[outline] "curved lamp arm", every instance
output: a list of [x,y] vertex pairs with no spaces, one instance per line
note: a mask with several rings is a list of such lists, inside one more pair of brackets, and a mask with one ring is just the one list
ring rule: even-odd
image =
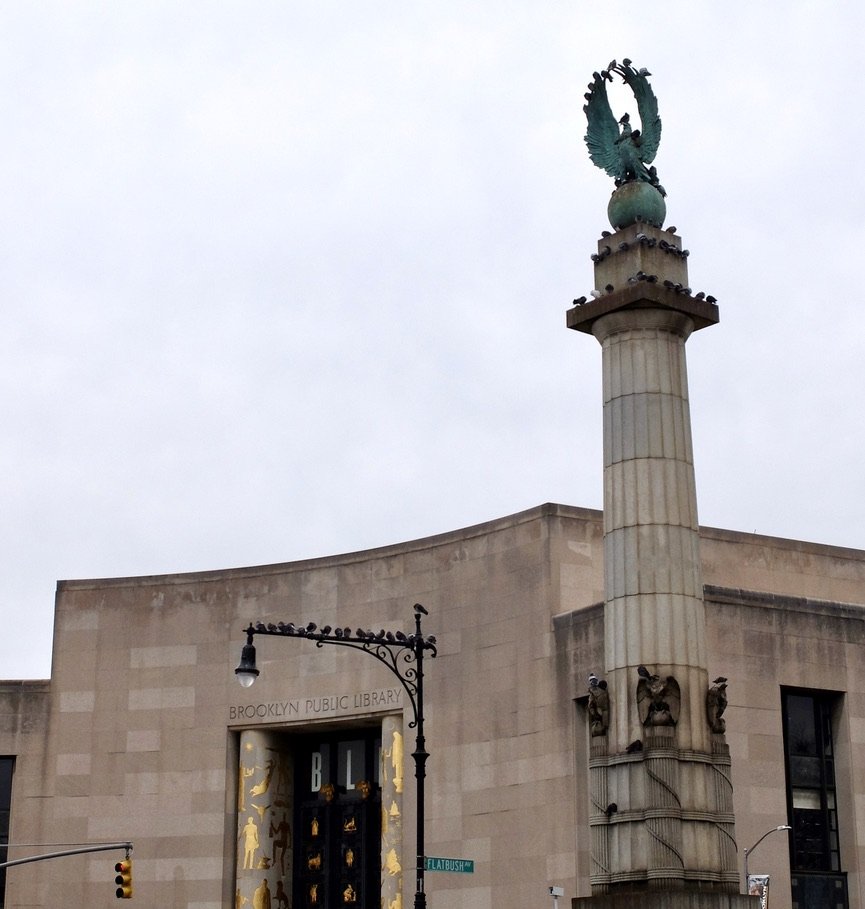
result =
[[743,850],[744,858],[744,874],[746,891],[748,886],[748,860],[749,856],[764,839],[774,832],[789,831],[793,828],[789,825],[780,825],[767,831],[750,847]]

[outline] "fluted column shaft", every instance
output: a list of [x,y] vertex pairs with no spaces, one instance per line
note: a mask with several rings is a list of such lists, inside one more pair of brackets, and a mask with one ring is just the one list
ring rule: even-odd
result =
[[707,688],[704,609],[685,354],[685,342],[694,326],[689,316],[671,310],[650,308],[615,311],[598,319],[592,328],[603,350],[604,442],[605,661],[612,697],[610,751],[621,751],[643,734],[634,696],[638,667],[641,663],[660,675],[674,675],[682,689],[682,703],[677,732],[678,748],[707,752],[711,748],[705,718],[704,696]]

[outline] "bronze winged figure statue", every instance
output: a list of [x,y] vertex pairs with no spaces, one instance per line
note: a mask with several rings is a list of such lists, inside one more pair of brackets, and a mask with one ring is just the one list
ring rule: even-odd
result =
[[[666,194],[658,179],[656,169],[651,165],[660,144],[661,128],[657,100],[647,78],[651,74],[645,69],[636,70],[626,57],[619,65],[614,59],[604,71],[593,73],[593,82],[589,84],[584,109],[588,122],[588,130],[585,139],[592,162],[613,178],[617,187],[636,181],[647,183],[655,187],[662,195]],[[610,107],[606,83],[613,80],[613,73],[620,75],[632,91],[636,99],[641,125],[641,129],[633,129],[627,112],[617,121]]]

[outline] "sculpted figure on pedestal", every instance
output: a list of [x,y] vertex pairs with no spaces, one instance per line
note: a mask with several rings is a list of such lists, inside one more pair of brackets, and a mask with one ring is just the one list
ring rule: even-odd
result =
[[[657,153],[661,135],[661,122],[656,98],[647,78],[651,74],[644,68],[637,70],[626,57],[620,65],[614,59],[604,71],[593,73],[593,81],[589,84],[584,109],[588,122],[588,130],[585,138],[593,163],[615,179],[617,187],[629,182],[639,181],[648,183],[664,194],[664,190],[659,184],[656,169],[649,166]],[[630,116],[627,112],[617,121],[609,105],[606,83],[613,80],[613,73],[618,74],[633,92],[638,106],[642,129],[634,129],[630,122]]]
[[707,720],[713,733],[724,734],[727,725],[722,717],[728,703],[726,693],[727,677],[719,677],[714,680],[707,693],[706,702]]
[[637,704],[641,721],[644,726],[675,726],[678,720],[681,700],[680,688],[675,678],[671,676],[662,679],[659,675],[650,673],[644,665],[637,668],[640,678],[637,687]]
[[609,696],[606,680],[600,679],[592,672],[589,676],[589,687],[588,716],[591,736],[600,736],[606,734],[609,724]]

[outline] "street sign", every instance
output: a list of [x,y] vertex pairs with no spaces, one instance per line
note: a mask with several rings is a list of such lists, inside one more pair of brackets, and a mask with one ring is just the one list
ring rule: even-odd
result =
[[474,860],[458,858],[449,858],[431,857],[427,856],[425,859],[425,871],[431,871],[457,873],[474,873]]

